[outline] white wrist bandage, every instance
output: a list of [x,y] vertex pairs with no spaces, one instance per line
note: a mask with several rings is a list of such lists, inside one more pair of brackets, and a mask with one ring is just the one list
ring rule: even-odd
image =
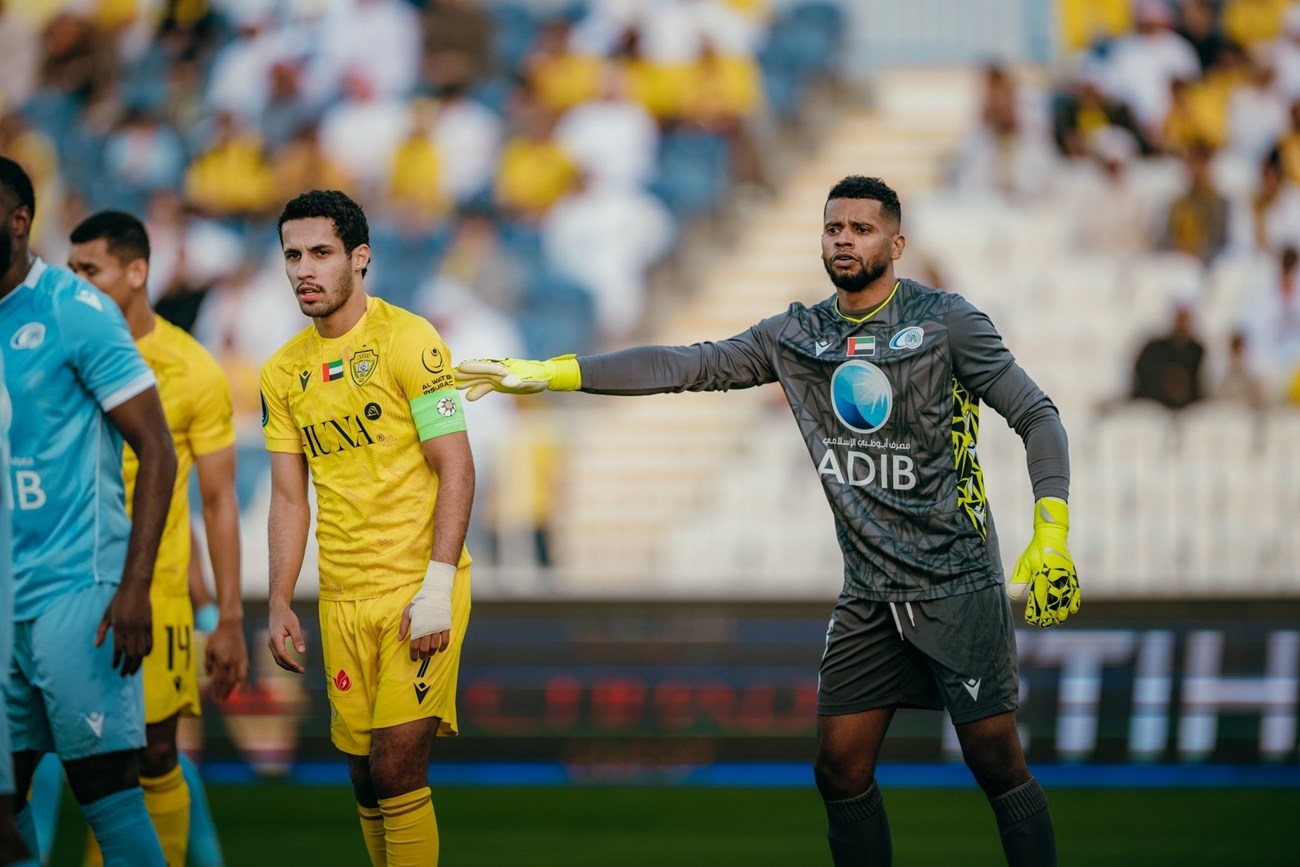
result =
[[409,639],[414,639],[451,629],[451,596],[456,570],[456,566],[432,560],[428,566],[422,586],[411,601]]

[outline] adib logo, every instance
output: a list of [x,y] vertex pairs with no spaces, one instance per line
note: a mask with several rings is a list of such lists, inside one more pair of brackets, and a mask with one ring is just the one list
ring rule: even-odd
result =
[[888,419],[892,410],[893,390],[888,378],[877,366],[869,362],[855,359],[846,362],[836,369],[831,381],[831,395],[833,408],[840,422],[853,431],[860,433],[871,433],[882,427]]

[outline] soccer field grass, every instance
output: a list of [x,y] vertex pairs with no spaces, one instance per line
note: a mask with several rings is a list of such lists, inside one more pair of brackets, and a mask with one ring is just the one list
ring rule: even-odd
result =
[[[441,830],[443,867],[632,867],[742,865],[829,865],[820,801],[813,790],[775,789],[540,787],[536,788],[438,788],[433,791]],[[1295,841],[1300,812],[1300,791],[1223,789],[1056,789],[1049,791],[1063,865],[1279,865],[1300,863]],[[275,864],[321,867],[367,865],[349,789],[332,787],[267,784],[255,786],[214,786],[209,791],[229,867]],[[897,865],[999,865],[1003,863],[991,812],[977,790],[901,789],[886,791]],[[62,867],[78,866],[84,831],[73,804],[65,799],[53,863]]]

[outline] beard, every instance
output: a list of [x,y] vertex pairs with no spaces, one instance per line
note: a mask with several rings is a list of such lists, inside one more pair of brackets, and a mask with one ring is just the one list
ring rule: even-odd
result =
[[860,268],[854,272],[835,271],[829,258],[823,257],[823,265],[833,284],[839,289],[852,293],[861,291],[885,274],[888,267],[889,261],[885,256],[881,256],[876,259],[862,263]]
[[321,291],[321,297],[313,301],[304,301],[301,296],[296,296],[301,310],[305,315],[314,318],[324,318],[333,314],[349,300],[354,291],[354,278],[352,272],[348,272],[334,285],[328,287],[322,284],[317,284]]
[[6,274],[13,263],[13,240],[8,226],[6,223],[0,230],[0,275]]

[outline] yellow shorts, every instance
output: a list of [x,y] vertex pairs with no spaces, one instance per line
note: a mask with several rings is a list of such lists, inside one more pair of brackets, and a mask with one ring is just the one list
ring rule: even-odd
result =
[[201,712],[197,668],[199,654],[193,622],[193,609],[189,596],[156,596],[152,598],[153,648],[142,664],[146,724],[151,724],[163,721],[179,713],[197,717]]
[[457,734],[456,693],[461,650],[470,612],[470,567],[465,565],[456,572],[452,595],[451,647],[427,660],[410,660],[409,641],[398,641],[402,611],[421,587],[417,582],[367,600],[319,602],[323,654],[331,716],[331,740],[338,749],[350,755],[369,755],[372,730],[430,718],[440,719],[439,737]]

